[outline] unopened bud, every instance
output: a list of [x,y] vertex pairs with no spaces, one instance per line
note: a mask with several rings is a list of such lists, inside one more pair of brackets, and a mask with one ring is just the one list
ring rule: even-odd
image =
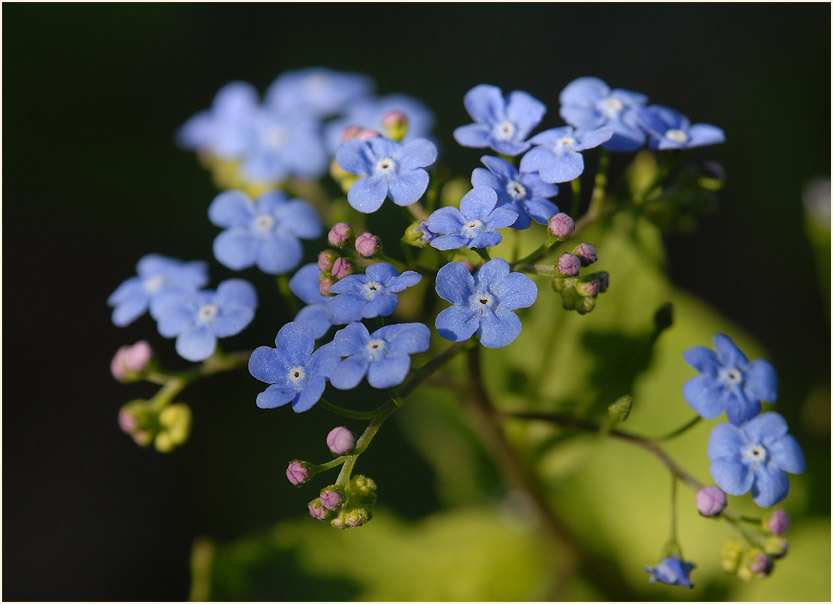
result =
[[331,514],[330,510],[325,507],[319,497],[309,502],[308,507],[309,512],[312,517],[318,520],[323,521],[327,519]]
[[778,509],[766,515],[765,515],[762,521],[763,529],[773,535],[784,535],[790,527],[790,519],[787,513],[783,510]]
[[608,413],[610,417],[614,422],[619,423],[624,422],[628,417],[633,404],[633,398],[626,394],[618,399],[608,407]]
[[389,138],[396,141],[400,141],[406,136],[408,129],[408,118],[403,112],[396,110],[387,112],[382,119],[382,125]]
[[331,525],[335,528],[342,529],[357,527],[367,523],[371,516],[367,509],[361,508],[352,508],[350,509],[343,509],[339,512],[338,516],[331,521]]
[[336,282],[331,276],[321,273],[319,276],[319,288],[321,295],[325,296],[329,294],[329,290],[331,286]]
[[363,475],[357,475],[351,479],[350,486],[350,490],[352,494],[358,501],[364,505],[373,505],[376,501],[377,497],[376,493],[377,487],[375,481],[370,478]]
[[139,378],[138,374],[146,368],[152,357],[152,349],[147,341],[142,340],[130,346],[124,346],[119,348],[111,362],[111,373],[118,381],[134,381]]
[[558,213],[550,218],[548,224],[548,232],[555,240],[560,241],[566,240],[573,232],[575,228],[574,220],[568,215],[564,213]]
[[772,573],[773,567],[773,561],[771,557],[758,548],[755,548],[748,553],[746,557],[746,564],[752,573],[760,577],[765,577]]
[[372,138],[381,137],[381,133],[375,130],[371,129],[366,129],[362,128],[356,136],[359,140],[364,141],[372,139]]
[[772,536],[765,541],[764,547],[764,551],[768,554],[777,559],[783,558],[787,554],[789,547],[788,541],[784,538]]
[[353,265],[347,258],[337,258],[333,264],[331,271],[332,276],[335,280],[339,280],[353,273]]
[[325,250],[320,253],[318,259],[318,268],[323,272],[330,272],[333,266],[333,264],[339,257],[337,252],[330,250]]
[[341,168],[335,159],[333,159],[330,165],[330,174],[333,179],[340,187],[345,194],[348,193],[352,186],[361,176],[352,174],[347,172]]
[[372,258],[381,250],[381,245],[378,237],[370,233],[363,233],[357,237],[355,244],[355,248],[360,257],[367,258]]
[[340,138],[341,142],[345,142],[346,141],[357,137],[362,128],[358,126],[352,125],[346,127],[342,130]]
[[185,443],[189,435],[190,431],[192,416],[190,408],[186,405],[182,403],[176,403],[168,406],[163,409],[159,415],[159,423],[161,428],[154,440],[154,446],[158,451],[166,453]]
[[595,275],[591,275],[582,279],[577,279],[575,283],[575,289],[582,297],[594,297],[601,293],[601,280]]
[[596,262],[597,260],[597,250],[592,244],[586,243],[580,243],[573,249],[573,254],[579,258],[582,266],[587,266]]
[[428,245],[437,235],[429,230],[427,226],[427,221],[418,221],[411,224],[406,230],[402,238],[403,242],[411,246],[420,248]]
[[286,475],[290,483],[296,486],[299,486],[305,483],[310,477],[310,471],[307,463],[299,460],[294,460],[287,466]]
[[327,445],[333,454],[338,455],[343,455],[353,450],[355,443],[355,437],[349,429],[343,426],[339,426],[331,430],[328,434],[326,438]]
[[737,573],[740,567],[743,556],[743,549],[741,544],[737,541],[733,539],[728,539],[720,549],[721,563],[723,570],[728,573]]
[[118,420],[119,425],[122,431],[128,434],[132,434],[138,427],[138,421],[128,409],[123,409],[119,411]]
[[721,513],[726,506],[727,502],[726,494],[719,488],[712,485],[704,487],[698,491],[695,498],[695,502],[698,512],[704,516],[715,516]]
[[331,245],[335,247],[342,247],[349,244],[353,240],[354,234],[352,228],[346,223],[342,222],[334,225],[330,230],[328,234],[328,240]]
[[344,501],[344,495],[341,488],[334,485],[330,485],[321,491],[319,499],[324,508],[333,511],[338,510],[342,505]]
[[558,274],[563,277],[573,277],[579,274],[581,263],[579,258],[573,254],[563,253],[557,260],[555,264],[555,269]]

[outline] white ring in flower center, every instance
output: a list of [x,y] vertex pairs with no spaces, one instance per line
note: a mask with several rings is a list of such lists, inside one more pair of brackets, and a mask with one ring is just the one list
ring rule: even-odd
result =
[[268,215],[261,215],[256,218],[255,223],[256,228],[260,232],[268,231],[270,229],[274,226],[275,222],[274,218]]
[[603,100],[602,103],[606,110],[612,114],[620,112],[624,107],[623,103],[620,100],[610,97]]
[[732,369],[726,372],[726,377],[730,383],[738,383],[741,381],[742,377],[739,371],[735,369]]
[[199,308],[198,313],[198,323],[201,323],[209,325],[213,324],[214,317],[218,314],[218,309],[215,305],[211,304],[207,304]]
[[262,137],[262,141],[266,147],[276,148],[281,146],[287,141],[287,134],[286,129],[280,126],[274,126],[264,131]]
[[479,220],[474,219],[468,222],[463,225],[462,229],[464,233],[469,237],[474,237],[475,230],[483,231],[483,223]]
[[563,137],[558,140],[558,147],[567,147],[571,150],[573,149],[576,143],[575,139],[571,137]]
[[750,459],[751,462],[756,463],[760,463],[765,461],[767,456],[767,452],[766,448],[760,445],[751,445],[745,452],[745,456]]
[[306,374],[304,368],[301,366],[296,366],[291,368],[287,374],[287,377],[292,384],[297,388],[301,382],[303,382],[306,378]]
[[376,360],[384,353],[385,347],[385,341],[382,339],[374,339],[367,342],[366,348],[372,360]]
[[505,141],[511,139],[514,135],[516,131],[516,128],[514,124],[508,121],[502,121],[495,129],[495,136],[497,140],[501,141]]
[[665,132],[665,138],[673,142],[681,144],[685,143],[689,140],[689,136],[683,131],[678,129],[671,129]]
[[153,295],[159,292],[165,283],[165,279],[162,275],[157,275],[144,280],[143,284],[148,294]]
[[373,281],[364,284],[362,287],[365,297],[369,300],[373,299],[378,293],[382,293],[384,289],[381,284]]
[[376,171],[381,173],[387,177],[391,172],[395,171],[396,163],[392,158],[384,158],[377,162],[376,167]]
[[476,307],[481,309],[481,313],[486,307],[494,306],[494,300],[492,296],[486,293],[479,293],[474,295],[473,300],[473,305]]
[[516,181],[512,181],[507,185],[506,189],[508,194],[514,199],[520,198],[526,196],[526,191],[522,184]]

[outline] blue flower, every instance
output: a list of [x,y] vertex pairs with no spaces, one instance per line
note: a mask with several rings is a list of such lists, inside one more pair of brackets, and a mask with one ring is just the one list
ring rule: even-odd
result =
[[365,141],[351,139],[339,146],[336,152],[336,159],[340,167],[347,172],[362,176],[351,187],[348,193],[348,201],[353,208],[364,213],[376,212],[388,195],[396,205],[405,206],[416,203],[428,187],[429,175],[423,168],[433,164],[437,156],[437,150],[433,143],[424,139],[415,139],[404,144],[381,137],[376,137]]
[[320,294],[319,277],[321,271],[316,263],[310,263],[300,268],[290,280],[289,289],[307,305],[296,314],[295,321],[307,323],[313,328],[315,339],[323,337],[333,323],[334,320],[326,304],[333,298]]
[[272,191],[262,194],[253,203],[248,196],[239,191],[226,191],[216,196],[209,208],[208,212],[211,222],[226,229],[215,238],[213,247],[215,256],[220,263],[234,270],[241,270],[256,264],[262,271],[271,274],[282,274],[294,269],[302,259],[303,251],[299,238],[312,239],[321,235],[322,225],[315,211],[307,202],[295,199],[291,200],[281,191]]
[[481,84],[468,91],[464,98],[464,104],[474,123],[459,127],[454,132],[454,138],[462,146],[478,148],[489,147],[499,153],[510,156],[515,156],[527,150],[531,145],[524,140],[528,135],[541,121],[546,111],[545,105],[527,93],[520,91],[513,91],[505,100],[500,88],[489,85]]
[[498,207],[508,207],[518,212],[518,218],[511,226],[516,229],[528,229],[532,220],[545,225],[551,217],[558,213],[558,207],[546,198],[556,196],[558,192],[557,185],[543,182],[537,173],[521,173],[510,163],[500,158],[485,155],[480,161],[489,169],[475,168],[470,179],[474,187],[489,187],[497,193]]
[[334,352],[331,344],[324,345],[314,352],[315,339],[312,327],[305,323],[289,322],[280,329],[275,340],[277,348],[262,346],[257,348],[250,357],[248,367],[252,376],[259,380],[272,385],[257,396],[256,403],[259,408],[275,408],[291,402],[294,412],[302,412],[311,408],[322,396],[330,373],[340,360]]
[[614,133],[612,128],[606,127],[590,131],[576,131],[570,126],[546,130],[529,140],[535,147],[525,154],[521,160],[520,166],[521,172],[538,172],[542,181],[549,183],[567,182],[578,177],[584,171],[584,161],[581,151],[596,147],[609,140]]
[[757,415],[761,408],[760,401],[773,402],[777,399],[777,376],[772,365],[764,360],[748,361],[746,357],[735,345],[730,338],[722,334],[715,334],[714,343],[717,354],[704,346],[696,346],[684,352],[683,357],[687,363],[702,374],[689,379],[683,386],[683,395],[688,404],[700,415],[706,419],[716,418],[725,410],[727,418],[733,425],[739,425]]
[[152,317],[157,320],[159,309],[173,296],[195,291],[209,283],[205,262],[185,262],[155,254],[142,257],[137,264],[137,276],[124,281],[109,297],[107,303],[114,308],[111,319],[116,326],[123,327],[131,323],[149,309]]
[[696,567],[693,563],[686,562],[676,557],[664,558],[656,567],[645,566],[645,570],[651,574],[651,584],[658,582],[670,585],[678,585],[690,588],[694,588],[689,578],[689,573]]
[[336,333],[332,345],[338,355],[346,358],[337,365],[330,375],[330,380],[334,387],[344,390],[355,388],[366,374],[370,385],[375,388],[388,388],[401,384],[407,375],[411,362],[409,355],[426,351],[430,343],[430,329],[421,323],[409,323],[383,326],[371,335],[361,322],[354,322]]
[[224,159],[235,159],[245,151],[250,141],[250,123],[259,110],[259,97],[255,88],[246,82],[231,82],[219,90],[214,98],[211,109],[200,112],[188,120],[177,132],[177,143],[185,149],[208,152],[217,157]]
[[683,149],[725,142],[725,136],[723,130],[710,124],[699,124],[691,125],[687,117],[672,109],[658,105],[654,105],[649,107],[640,109],[637,114],[638,121],[646,131],[650,134],[649,147],[653,149]]
[[521,323],[514,310],[531,306],[537,298],[537,288],[534,282],[524,274],[510,271],[509,263],[500,258],[496,258],[483,264],[473,277],[461,263],[452,262],[442,267],[438,272],[436,280],[436,291],[439,296],[454,305],[439,313],[435,324],[440,336],[452,341],[468,340],[476,331],[482,345],[491,348],[503,347],[514,341],[521,331]]
[[751,489],[755,503],[762,507],[771,507],[787,496],[789,489],[789,482],[785,472],[796,474],[802,473],[806,467],[802,450],[795,438],[787,433],[788,427],[783,417],[775,412],[766,412],[738,427],[725,423],[717,424],[710,433],[707,454],[711,461],[710,468],[713,479],[722,490],[733,495],[743,495]]
[[331,286],[329,292],[339,294],[329,300],[328,307],[336,324],[345,324],[365,318],[391,315],[398,304],[399,299],[396,293],[414,285],[421,280],[421,275],[413,271],[406,271],[400,275],[392,265],[385,263],[376,263],[367,267],[365,275],[348,275]]
[[320,67],[309,68],[284,72],[268,88],[265,97],[265,104],[274,110],[283,113],[304,113],[322,117],[344,111],[348,104],[372,94],[374,87],[373,80],[362,74],[340,72]]
[[434,113],[420,101],[412,97],[400,94],[392,94],[379,98],[364,98],[351,103],[346,109],[344,117],[328,122],[325,128],[325,138],[327,150],[333,155],[341,141],[341,134],[345,128],[351,126],[380,131],[382,127],[381,123],[382,119],[388,112],[396,110],[403,112],[408,117],[408,132],[402,142],[428,137],[433,129],[435,118]]
[[606,126],[613,127],[614,135],[604,144],[604,148],[613,151],[632,151],[642,147],[647,136],[638,123],[636,111],[647,103],[647,97],[641,94],[621,89],[611,90],[602,80],[592,77],[582,77],[571,82],[560,94],[560,115],[569,124],[580,129],[595,129]]
[[242,331],[252,320],[257,306],[257,297],[254,287],[245,280],[231,279],[221,283],[215,292],[207,290],[181,295],[171,299],[159,310],[157,327],[160,334],[168,338],[176,337],[176,349],[178,354],[189,361],[198,361],[206,359],[214,353],[217,338],[223,338],[235,335]]
[[502,236],[496,229],[512,225],[518,219],[518,212],[508,206],[495,207],[498,199],[497,193],[492,189],[487,187],[475,187],[462,198],[459,209],[452,207],[443,207],[430,214],[427,224],[429,230],[440,235],[429,242],[434,249],[445,250],[455,249],[465,246],[469,248],[483,248],[498,245],[502,240]]

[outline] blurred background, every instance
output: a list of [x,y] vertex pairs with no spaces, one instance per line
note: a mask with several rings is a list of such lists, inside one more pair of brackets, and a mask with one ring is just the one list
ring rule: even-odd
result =
[[[248,80],[262,91],[284,70],[314,66],[367,73],[377,81],[379,93],[401,92],[418,97],[436,112],[443,160],[458,174],[468,175],[481,154],[455,145],[450,132],[469,121],[461,101],[466,91],[480,82],[527,91],[550,106],[543,127],[559,126],[557,94],[574,78],[591,74],[725,129],[727,142],[694,155],[722,163],[729,177],[716,212],[701,219],[695,231],[665,236],[670,284],[709,304],[717,313],[685,328],[698,340],[679,341],[680,349],[710,342],[713,324],[728,325],[758,342],[750,357],[765,356],[776,366],[782,383],[778,407],[808,455],[808,472],[794,483],[796,529],[828,535],[808,553],[814,592],[785,591],[774,599],[829,599],[830,425],[829,197],[830,153],[830,6],[826,4],[696,5],[385,5],[7,4],[3,6],[3,354],[3,598],[7,600],[177,600],[189,597],[191,549],[198,537],[224,544],[287,520],[301,526],[310,492],[290,489],[283,475],[288,459],[323,456],[323,436],[335,421],[318,409],[302,415],[262,412],[253,403],[261,385],[242,372],[216,377],[189,388],[182,397],[195,411],[191,441],[169,456],[141,449],[119,430],[115,418],[122,403],[154,393],[150,385],[118,385],[109,374],[109,362],[118,346],[148,337],[166,362],[177,365],[172,343],[159,338],[148,316],[122,330],[111,325],[107,297],[147,252],[211,261],[212,284],[233,275],[209,256],[217,231],[204,214],[216,191],[194,155],[175,148],[173,133],[188,117],[209,106],[214,93],[229,80]],[[423,427],[413,413],[386,428],[362,463],[383,489],[379,537],[361,537],[369,551],[399,551],[416,525],[422,535],[440,534],[448,512],[452,504],[427,435],[443,424],[441,410]],[[289,532],[267,566],[272,599],[411,598],[335,576],[324,582],[308,567],[317,537]],[[570,593],[571,597],[626,599],[704,598],[769,599],[766,593],[715,578],[705,591],[649,591],[642,566],[657,562],[665,516],[656,528],[646,523],[633,537],[649,555],[628,561],[636,569],[616,570],[631,544],[624,538],[608,548],[613,574],[624,573],[625,593],[612,583]],[[269,344],[282,320],[277,293],[260,300],[264,312],[229,348]],[[471,492],[506,497],[491,465],[476,456],[479,475]],[[819,195],[821,211],[809,217],[803,202],[806,188],[819,178],[829,182]],[[683,366],[665,395],[688,417],[677,388],[692,372]],[[423,599],[488,599],[489,593],[462,589]],[[576,521],[602,543],[604,516]],[[507,599],[535,599],[536,590],[494,593]],[[250,269],[244,276],[266,289],[272,281]],[[593,469],[574,479],[573,503]],[[702,547],[711,558],[727,534]],[[703,457],[707,432],[692,447]],[[675,348],[667,367],[683,364]],[[654,308],[664,300],[641,300],[635,302]],[[492,536],[495,549],[503,546],[504,534]]]

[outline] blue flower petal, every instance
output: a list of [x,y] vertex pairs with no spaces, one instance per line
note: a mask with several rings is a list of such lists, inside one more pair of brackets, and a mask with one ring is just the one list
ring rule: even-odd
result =
[[513,157],[528,150],[531,145],[526,142],[500,141],[490,138],[489,142],[489,146],[497,152],[508,156]]
[[532,129],[540,123],[547,110],[545,105],[527,93],[522,91],[514,91],[509,95],[506,107],[506,115],[510,120],[516,124],[518,130],[516,136],[522,139],[526,137]]
[[344,328],[336,332],[332,343],[334,352],[341,356],[349,356],[365,352],[365,347],[370,337],[368,330],[362,323],[357,321],[349,324]]
[[335,367],[340,361],[340,358],[331,343],[322,346],[311,355],[308,368],[310,375],[318,376],[328,378]]
[[710,460],[725,458],[739,458],[740,454],[741,448],[745,446],[745,440],[740,430],[732,425],[726,423],[716,424],[710,433],[707,450],[707,455]]
[[603,125],[606,121],[603,115],[597,112],[594,107],[588,106],[568,105],[564,105],[559,109],[559,114],[565,122],[577,128],[597,128]]
[[330,382],[336,389],[347,390],[354,388],[361,382],[367,371],[370,363],[367,357],[361,356],[352,356],[340,362],[332,371],[330,375]]
[[386,280],[385,285],[388,292],[397,293],[415,285],[422,279],[422,275],[414,271],[405,271],[400,275],[390,278]]
[[454,139],[462,146],[474,148],[484,148],[489,146],[489,140],[491,132],[489,127],[485,124],[477,123],[462,126],[455,129],[453,133]]
[[269,387],[258,395],[256,399],[256,403],[259,408],[267,409],[274,408],[285,405],[296,398],[297,392],[294,388],[280,385],[274,385]]
[[368,369],[368,381],[372,387],[381,389],[388,388],[401,384],[404,380],[410,368],[410,355],[403,353],[398,353],[394,352],[387,355],[374,362],[371,362]]
[[442,235],[431,240],[430,245],[436,249],[441,251],[445,251],[454,249],[458,249],[468,244],[469,240],[466,236],[452,234],[450,235]]
[[762,507],[771,507],[786,497],[789,491],[789,480],[786,474],[773,464],[757,465],[753,470],[755,478],[752,488],[752,492],[755,503]]
[[364,142],[357,139],[351,139],[343,143],[337,148],[335,157],[338,164],[342,169],[349,173],[357,175],[361,175],[372,174],[374,167],[374,163],[368,152],[369,148]]
[[378,262],[366,267],[365,274],[367,279],[382,284],[387,284],[387,282],[400,276],[397,270],[390,263]]
[[[495,191],[490,188],[484,187],[475,187],[464,195],[460,203],[460,210],[467,219],[474,219],[485,220],[486,216],[494,209],[497,202],[497,195]],[[430,219],[429,217],[429,228],[431,228]],[[438,233],[444,231],[434,231]]]
[[692,126],[688,131],[689,138],[688,147],[694,147],[720,143],[725,142],[725,135],[722,129],[708,124],[697,124]]
[[233,228],[221,232],[214,240],[213,247],[215,258],[223,265],[233,270],[241,270],[255,264],[256,258],[257,240],[249,231],[238,228]]
[[430,345],[430,330],[426,325],[419,323],[407,323],[390,326],[386,326],[381,328],[374,333],[374,336],[385,338],[388,342],[388,349],[392,352],[410,354],[414,354],[427,351]]
[[368,277],[364,275],[349,275],[341,279],[331,286],[329,291],[336,294],[349,293],[358,294],[362,291],[363,285],[369,281]]
[[760,412],[761,406],[757,400],[751,400],[746,397],[741,390],[735,387],[730,389],[724,390],[721,402],[726,412],[726,416],[730,423],[739,426],[748,420],[752,419]]
[[481,265],[474,277],[475,281],[478,285],[485,284],[495,284],[506,277],[510,273],[510,268],[508,262],[501,258],[495,258]]
[[429,183],[429,177],[427,172],[422,169],[415,169],[406,172],[402,172],[397,175],[392,175],[388,183],[389,196],[394,203],[400,206],[407,206],[417,202],[425,192]]
[[485,226],[489,229],[505,228],[514,224],[518,218],[519,214],[516,210],[507,205],[496,208],[489,214],[485,222]]
[[571,181],[581,175],[584,169],[584,160],[581,154],[574,151],[566,151],[566,152],[555,155],[552,162],[540,168],[539,173],[540,178],[545,182],[550,183],[559,183]]
[[486,169],[478,167],[473,170],[471,180],[472,187],[488,187],[498,192],[504,188],[501,180],[498,176]]
[[319,376],[313,376],[308,379],[306,384],[300,392],[298,397],[293,401],[292,408],[294,412],[299,413],[309,410],[315,403],[319,401],[326,387],[326,382],[324,378]]
[[401,152],[400,172],[405,172],[413,170],[417,168],[423,168],[431,165],[437,160],[437,148],[433,143],[425,139],[417,139],[405,142]]
[[795,438],[791,435],[787,434],[767,445],[767,448],[772,457],[773,463],[783,471],[795,474],[799,474],[804,472],[806,464],[802,449]]
[[148,308],[148,298],[144,295],[137,295],[137,296],[129,298],[121,302],[115,307],[111,317],[112,322],[119,327],[123,327],[131,323],[145,312]]
[[[490,156],[481,156],[481,161],[488,169],[491,173],[505,180],[514,180],[518,175],[518,170],[508,162],[501,158]],[[471,183],[475,186],[478,186],[473,182]],[[483,170],[478,168],[474,170]]]
[[750,420],[742,429],[752,442],[768,445],[776,441],[788,433],[788,426],[784,418],[780,414],[773,412],[766,412]]
[[247,227],[250,223],[253,217],[253,213],[254,205],[249,197],[243,193],[239,191],[232,190],[223,192],[216,196],[209,207],[208,214],[210,221],[217,226],[225,228],[236,227]]
[[774,368],[768,361],[759,359],[754,361],[749,364],[744,372],[744,392],[749,398],[772,403],[776,401],[777,395],[778,378]]
[[468,91],[464,97],[464,105],[471,118],[476,122],[483,122],[490,123],[504,118],[504,109],[505,103],[501,89],[492,85],[481,84],[474,87]]
[[688,365],[697,371],[712,378],[716,377],[722,367],[714,351],[703,346],[695,346],[682,353],[684,359]]
[[558,213],[559,209],[556,205],[547,199],[539,198],[534,198],[525,202],[523,207],[527,215],[540,224],[547,224],[551,217]]
[[299,240],[292,236],[276,234],[272,237],[258,239],[256,249],[256,262],[259,269],[265,273],[274,275],[286,273],[294,269],[300,262],[303,256],[303,248]]
[[435,324],[438,334],[445,339],[456,342],[467,340],[477,331],[480,323],[480,317],[478,312],[472,310],[467,306],[452,306],[439,313],[436,319]]
[[252,309],[256,308],[258,303],[256,290],[248,281],[237,279],[229,279],[224,281],[218,286],[214,299],[215,304],[221,307],[232,306],[241,306]]
[[204,327],[190,329],[183,332],[177,337],[175,347],[178,354],[187,360],[194,362],[204,360],[210,357],[213,353],[216,347],[216,337],[212,331]]
[[735,368],[744,366],[748,362],[746,357],[743,352],[739,349],[729,337],[723,334],[715,334],[714,339],[714,345],[721,363],[726,367]]
[[724,409],[723,387],[712,379],[703,375],[699,375],[690,379],[683,385],[682,392],[684,398],[689,405],[702,417],[706,419],[712,419],[720,416]]
[[711,475],[716,484],[724,491],[729,494],[739,496],[748,492],[752,486],[755,479],[755,474],[751,471],[749,467],[743,464],[739,458],[721,458],[712,460],[710,466]]
[[579,141],[579,143],[576,147],[576,151],[582,151],[596,147],[608,141],[614,134],[613,128],[609,127],[603,127],[598,129],[590,131],[580,131],[576,133],[576,137]]
[[341,293],[327,303],[327,307],[333,318],[334,324],[345,324],[362,319],[362,311],[366,301],[364,298],[352,293]]
[[290,322],[284,325],[279,331],[276,337],[275,341],[277,348],[291,366],[306,366],[314,347],[315,340],[312,328],[305,323]]
[[437,293],[441,298],[450,302],[456,305],[466,305],[475,288],[475,280],[463,264],[456,262],[451,262],[440,268],[437,274],[435,287]]
[[251,308],[241,307],[237,307],[230,310],[225,311],[218,315],[215,321],[213,329],[216,336],[220,338],[229,337],[240,333],[252,320],[254,316],[254,312]]
[[248,362],[248,368],[251,375],[259,380],[270,384],[274,384],[285,381],[285,373],[290,368],[286,366],[283,356],[274,348],[262,346],[254,350]]
[[361,212],[366,213],[372,213],[379,209],[387,196],[388,188],[387,182],[380,176],[365,176],[356,181],[351,187],[348,193],[348,201],[352,207]]
[[157,322],[157,329],[162,337],[171,338],[178,335],[194,324],[195,318],[193,309],[188,306],[187,302],[190,297],[184,296],[180,296],[171,300],[160,312]]
[[491,292],[498,297],[499,303],[499,308],[510,310],[529,307],[533,305],[537,298],[538,290],[534,281],[524,274],[514,272],[507,275],[491,287]]
[[301,267],[289,281],[289,287],[292,292],[306,304],[314,304],[321,303],[326,297],[322,296],[320,292],[319,280],[320,270],[316,263],[310,263]]
[[322,224],[320,219],[314,208],[305,201],[295,199],[288,202],[285,207],[286,219],[281,222],[281,226],[285,228],[294,235],[299,238],[312,239],[319,237],[322,233]]
[[450,234],[459,233],[466,219],[462,212],[456,208],[452,207],[444,207],[434,211],[429,217],[427,223],[428,229],[434,233],[443,234]]
[[362,309],[362,318],[374,318],[378,316],[388,316],[394,312],[399,301],[397,294],[385,294],[383,295],[378,295],[368,302]]
[[493,247],[501,243],[502,239],[502,235],[495,230],[488,230],[486,231],[475,232],[473,237],[468,241],[467,246],[469,249],[476,248],[482,248]]
[[562,105],[585,104],[593,103],[598,100],[607,97],[610,93],[610,89],[604,81],[595,77],[580,77],[569,83],[561,92],[559,96],[559,101]]
[[522,330],[522,325],[520,319],[512,312],[508,310],[499,309],[494,312],[489,311],[485,312],[481,318],[478,334],[481,344],[486,347],[491,348],[497,348],[505,346],[515,340]]

